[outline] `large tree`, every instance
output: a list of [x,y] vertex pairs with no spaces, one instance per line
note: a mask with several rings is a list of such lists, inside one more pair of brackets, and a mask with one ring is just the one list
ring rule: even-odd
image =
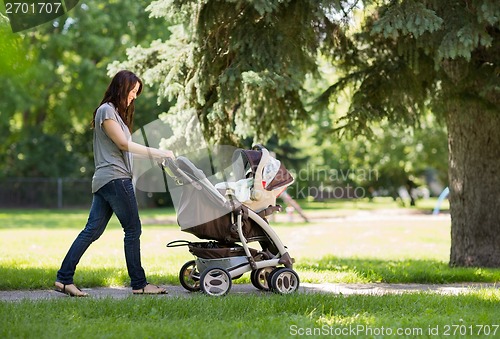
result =
[[[153,16],[177,20],[180,25],[175,27],[173,38],[167,42],[158,41],[146,48],[132,50],[126,66],[141,68],[149,81],[161,83],[160,97],[177,97],[177,106],[170,112],[193,111],[201,121],[206,135],[221,142],[235,142],[236,137],[254,136],[258,140],[264,140],[274,133],[285,136],[296,130],[300,123],[316,115],[316,111],[309,113],[303,102],[308,96],[302,85],[309,76],[318,76],[318,53],[328,58],[344,76],[318,98],[316,110],[335,109],[334,100],[340,91],[347,88],[353,93],[350,108],[342,119],[334,124],[330,132],[343,128],[358,134],[368,132],[373,121],[388,120],[390,124],[417,125],[423,113],[430,109],[447,122],[449,137],[449,176],[451,192],[452,240],[450,264],[460,266],[500,266],[500,214],[497,207],[500,201],[500,117],[498,113],[499,33],[500,4],[494,0],[396,0],[392,1],[290,0],[276,1],[256,0],[224,1],[156,0],[149,8]],[[363,23],[357,30],[349,25],[351,9],[362,6]]]

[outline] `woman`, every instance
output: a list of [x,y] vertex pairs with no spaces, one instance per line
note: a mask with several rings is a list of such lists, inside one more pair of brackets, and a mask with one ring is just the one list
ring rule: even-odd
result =
[[140,246],[141,224],[138,213],[137,203],[132,182],[132,154],[147,157],[152,157],[158,160],[175,157],[172,152],[148,147],[130,141],[134,111],[134,101],[142,90],[142,82],[135,74],[129,71],[120,71],[115,75],[107,89],[99,107],[95,110],[92,125],[94,129],[93,140],[95,171],[92,182],[93,199],[87,223],[85,227],[74,241],[62,263],[61,267],[57,274],[55,285],[57,291],[73,296],[88,296],[73,284],[73,278],[77,264],[91,243],[98,239],[105,229],[113,213],[115,213],[123,228],[125,234],[124,241],[124,246],[127,268],[134,294],[159,294],[166,293],[165,289],[148,283],[141,263]]

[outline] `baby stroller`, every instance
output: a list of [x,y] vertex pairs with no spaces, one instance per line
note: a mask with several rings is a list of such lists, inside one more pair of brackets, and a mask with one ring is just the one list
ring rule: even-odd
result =
[[[299,286],[299,277],[293,269],[293,260],[266,218],[282,208],[276,204],[276,198],[295,180],[281,163],[270,155],[267,149],[259,145],[250,150],[236,149],[233,154],[230,164],[232,180],[218,182],[214,185],[201,170],[185,157],[179,157],[174,160],[169,159],[164,165],[165,172],[176,181],[181,190],[179,199],[176,207],[177,219],[182,231],[190,233],[201,239],[211,240],[203,242],[192,242],[181,240],[170,242],[167,247],[187,246],[196,259],[185,263],[179,271],[180,284],[189,291],[202,291],[209,295],[219,296],[227,294],[232,286],[232,280],[240,277],[249,271],[252,284],[258,289],[283,294],[295,292]],[[258,250],[248,246],[252,241],[261,245]]]

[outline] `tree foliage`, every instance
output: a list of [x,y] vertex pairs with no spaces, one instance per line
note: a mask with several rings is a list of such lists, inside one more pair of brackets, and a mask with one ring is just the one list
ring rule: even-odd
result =
[[302,85],[307,75],[315,72],[317,51],[321,40],[334,39],[337,24],[328,19],[329,12],[343,7],[340,1],[269,1],[255,0],[233,1],[170,1],[161,0],[152,2],[148,9],[152,16],[174,21],[179,24],[172,28],[173,35],[169,41],[156,41],[148,47],[129,50],[129,61],[118,66],[141,70],[148,82],[161,84],[159,96],[168,99],[177,98],[176,106],[169,112],[173,114],[193,114],[201,121],[206,138],[223,143],[237,144],[241,138],[252,136],[257,141],[265,141],[275,133],[282,137],[292,134],[299,123],[307,120],[308,114],[301,99],[303,92]]
[[[126,48],[152,41],[152,36],[168,38],[168,33],[163,28],[165,22],[148,18],[143,5],[135,1],[104,1],[84,0],[66,15],[48,23],[15,35],[11,33],[2,36],[3,42],[16,43],[16,49],[9,49],[11,54],[17,53],[16,60],[6,64],[11,71],[0,73],[0,90],[3,94],[0,104],[0,120],[2,124],[0,155],[2,174],[8,176],[29,176],[89,175],[93,166],[90,121],[95,107],[100,101],[108,83],[107,66],[110,62],[124,58]],[[152,92],[145,91],[145,96],[138,101],[136,127],[156,119],[159,112],[167,107],[158,108]],[[67,152],[59,151],[54,162],[56,145],[61,145]],[[8,30],[5,22],[1,29]]]
[[386,121],[371,125],[372,131],[371,137],[359,136],[354,138],[344,137],[333,137],[328,124],[313,124],[304,130],[299,138],[290,143],[297,148],[292,155],[283,153],[283,157],[292,156],[302,160],[298,163],[291,163],[288,168],[294,169],[296,174],[296,184],[289,193],[298,198],[303,198],[309,195],[319,197],[323,191],[323,196],[344,197],[341,191],[350,186],[351,190],[357,189],[357,197],[371,197],[377,195],[398,197],[399,189],[406,186],[410,179],[419,186],[428,186],[431,194],[438,195],[448,182],[447,169],[448,154],[446,128],[428,113],[418,128],[394,126]]
[[319,106],[325,107],[345,88],[355,89],[350,109],[343,120],[359,134],[369,130],[369,123],[382,119],[416,125],[425,107],[430,107],[435,114],[445,113],[447,101],[473,97],[492,107],[499,90],[499,46],[498,42],[499,32],[500,5],[495,1],[423,1],[406,0],[389,2],[379,7],[367,7],[362,29],[351,36],[351,53],[335,54],[332,49],[332,61],[348,74],[328,88],[318,100]]

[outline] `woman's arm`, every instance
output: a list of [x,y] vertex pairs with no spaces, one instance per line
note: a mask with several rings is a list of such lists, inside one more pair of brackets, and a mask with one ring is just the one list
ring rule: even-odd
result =
[[128,140],[127,139],[120,126],[117,122],[113,120],[107,119],[102,124],[105,132],[110,138],[117,146],[121,150],[130,152],[134,154],[147,157],[151,157],[159,159],[169,158],[173,158],[175,157],[172,151],[168,150],[165,151],[150,147],[145,146]]

